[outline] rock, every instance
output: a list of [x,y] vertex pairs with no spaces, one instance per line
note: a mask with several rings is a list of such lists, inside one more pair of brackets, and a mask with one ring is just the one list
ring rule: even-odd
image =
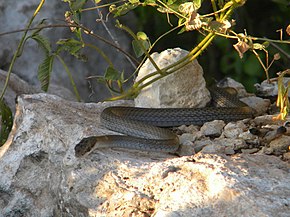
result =
[[254,148],[250,149],[241,149],[241,152],[245,154],[252,154],[257,152],[260,150],[257,148]]
[[[88,57],[87,63],[80,61],[65,52],[60,54],[70,69],[74,80],[82,98],[85,101],[94,101],[103,99],[111,96],[109,92],[104,86],[97,83],[93,80],[88,81],[86,77],[103,74],[108,66],[101,55],[93,49],[85,48],[82,53]],[[0,1],[1,20],[0,25],[1,33],[25,28],[28,22],[38,5],[40,1],[30,0],[23,1],[13,0],[7,1]],[[28,40],[24,47],[21,57],[17,59],[15,66],[14,64],[13,72],[30,84],[39,86],[39,82],[37,78],[37,73],[38,65],[42,62],[44,57],[43,52],[34,40]],[[110,41],[114,41],[119,42],[121,47],[127,52],[131,49],[130,45],[131,38],[129,38],[125,32],[117,30],[114,26],[115,22],[111,17],[105,22],[111,34],[115,39],[111,39],[107,31],[104,27],[101,22],[96,22],[98,12],[95,10],[82,13],[82,21],[85,26],[91,28],[94,32]],[[43,7],[35,18],[33,26],[36,26],[42,19],[46,19],[47,24],[63,24],[65,11],[68,10],[68,4],[61,1],[51,1],[44,3]],[[83,33],[83,39],[85,43],[92,44],[102,50],[109,58],[119,71],[132,72],[134,69],[127,59],[117,50],[99,40],[92,38]],[[0,68],[7,71],[13,55],[23,34],[21,31],[20,33],[4,35],[0,39]],[[51,74],[51,84],[62,86],[73,91],[70,80],[61,62],[56,58],[53,65],[53,70]],[[49,38],[54,51],[56,48],[56,42],[61,39],[75,38],[73,33],[67,28],[48,28],[39,33]],[[126,16],[130,21],[131,25],[135,19],[133,14]],[[105,15],[109,12],[104,8],[99,10]],[[91,7],[96,5],[88,1],[86,7]],[[126,18],[121,18],[121,21]],[[97,94],[91,94],[92,92]]]
[[270,100],[268,99],[264,99],[259,97],[253,96],[248,96],[250,97],[240,98],[241,101],[245,103],[250,107],[254,109],[255,113],[255,115],[261,115],[265,114],[268,110],[271,104]]
[[187,142],[187,141],[194,142],[196,139],[196,135],[189,133],[186,133],[182,134],[180,137],[179,135],[179,140],[181,144],[183,144]]
[[237,97],[239,98],[244,97],[248,97],[249,95],[246,90],[244,86],[240,83],[231,78],[227,77],[218,82],[218,86],[224,88],[229,88],[227,87],[234,88],[237,92]]
[[[213,149],[215,148],[210,148],[210,146],[215,145],[210,139],[206,138],[203,139],[195,141],[193,145],[196,152],[196,153],[200,151],[202,151],[202,153],[217,153],[219,152],[214,152]],[[204,150],[205,149],[207,150]]]
[[284,153],[288,151],[289,151],[290,143],[290,136],[282,135],[281,137],[277,138],[270,142],[269,146],[272,152],[270,153],[269,149],[267,149],[266,153],[269,154],[269,153],[272,154],[279,155]]
[[241,121],[237,121],[239,122],[231,122],[227,124],[224,128],[223,136],[225,136],[227,138],[234,138],[232,139],[238,138],[238,137],[241,133],[245,132],[247,128],[245,124]]
[[290,162],[290,152],[287,152],[283,154],[283,159],[289,162]]
[[[267,80],[265,80],[260,84],[255,84],[255,88],[257,89],[257,94],[260,96],[268,97],[272,97],[275,98],[278,94],[278,86],[277,81],[272,81],[269,84]],[[290,80],[290,78],[286,77],[284,77],[283,80],[284,85],[287,86]],[[290,93],[288,93],[288,96],[290,96]]]
[[290,201],[290,188],[289,184],[290,174],[289,164],[274,156],[258,155],[236,155],[231,157],[223,155],[198,153],[194,156],[183,157],[179,158],[171,155],[153,152],[148,153],[136,151],[115,149],[99,149],[84,157],[79,158],[75,157],[75,147],[82,137],[93,135],[105,135],[115,133],[99,127],[99,115],[103,108],[107,106],[125,104],[129,102],[113,102],[94,104],[85,104],[67,101],[55,96],[45,94],[23,95],[18,98],[18,102],[13,129],[9,139],[0,149],[0,216],[141,216],[217,216],[288,216]]
[[221,135],[223,128],[225,125],[224,121],[220,120],[213,120],[215,121],[208,122],[203,125],[200,130],[203,135],[206,136],[217,137]]
[[[210,100],[210,96],[209,92],[206,88],[206,84],[203,75],[203,70],[196,60],[195,60],[184,67],[173,73],[144,88],[135,99],[135,105],[138,107],[163,108],[170,107],[174,108],[199,107],[204,107]],[[160,53],[153,53],[151,57],[161,69],[174,63],[187,55],[190,52],[178,48],[166,50]],[[147,59],[140,69],[136,82],[138,82],[140,79],[156,70],[149,60]],[[145,80],[148,81],[153,80],[151,79],[153,78]]]
[[193,134],[199,132],[200,127],[193,125],[185,126],[187,125],[181,125],[183,126],[179,126],[178,129],[179,130],[185,133],[189,133]]
[[214,138],[214,143],[217,144],[221,145],[228,148],[229,149],[233,149],[231,150],[237,151],[243,148],[248,148],[248,145],[244,140],[240,139],[224,138],[216,138],[215,140]]
[[[272,125],[283,125],[283,124],[285,121],[281,120],[274,120],[275,115],[265,115],[263,116],[259,116],[254,118],[253,121],[256,126],[267,125],[267,124]],[[289,115],[286,119],[287,122],[288,120],[289,122],[290,118]]]

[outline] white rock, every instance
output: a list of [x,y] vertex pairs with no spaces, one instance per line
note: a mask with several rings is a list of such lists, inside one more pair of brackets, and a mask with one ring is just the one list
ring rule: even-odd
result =
[[[210,100],[210,96],[209,92],[206,88],[206,84],[203,75],[203,71],[196,59],[191,63],[190,63],[181,69],[165,77],[143,89],[135,100],[135,105],[138,107],[162,108],[171,107],[204,107]],[[166,50],[160,53],[153,53],[151,56],[160,68],[161,69],[174,63],[187,55],[189,52],[178,48]],[[136,78],[136,82],[145,76],[155,71],[157,71],[148,59],[147,59],[141,68],[138,77]],[[145,80],[149,81],[153,78]]]
[[237,121],[239,122],[231,122],[227,124],[224,128],[223,135],[228,138],[238,138],[239,135],[244,132],[247,128],[245,124],[241,121]]
[[216,138],[215,140],[214,138],[214,143],[217,144],[218,144],[227,148],[229,148],[235,151],[238,150],[242,149],[243,148],[248,148],[248,144],[246,144],[246,142],[244,140],[240,139],[224,138]]
[[180,137],[179,135],[179,140],[181,144],[187,143],[187,141],[194,142],[196,139],[196,135],[189,133],[186,133],[182,134]]
[[221,135],[224,125],[225,127],[225,122],[221,120],[213,120],[215,121],[208,122],[203,125],[200,130],[203,135],[208,136],[213,136],[217,137]]

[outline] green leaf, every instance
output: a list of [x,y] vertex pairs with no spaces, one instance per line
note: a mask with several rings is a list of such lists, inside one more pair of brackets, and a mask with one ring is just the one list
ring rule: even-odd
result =
[[148,40],[142,41],[144,40],[133,40],[132,42],[132,46],[135,54],[138,58],[142,56],[143,55],[145,51],[144,52],[144,47],[147,51],[148,50],[150,46],[150,42],[149,44]]
[[84,47],[83,43],[77,40],[73,39],[61,39],[56,43],[59,45],[60,45],[57,49],[57,54],[62,51],[64,50],[70,53],[70,54],[74,56],[78,59],[83,61],[87,61],[87,57],[80,52],[83,47]]
[[111,5],[109,9],[110,9],[110,12],[114,14],[114,17],[116,17],[124,15],[130,11],[134,9],[139,6],[139,3],[132,4],[130,3],[124,3],[123,5],[116,7],[115,5]]
[[0,126],[0,146],[4,144],[6,141],[8,137],[12,127],[13,123],[13,118],[11,110],[5,103],[2,99],[0,102],[0,121],[1,119]]
[[49,85],[50,79],[52,68],[54,57],[53,55],[48,55],[50,56],[46,56],[42,63],[39,65],[38,70],[38,78],[41,84],[41,89],[46,92],[47,92]]
[[40,47],[41,47],[43,51],[44,51],[46,55],[49,55],[51,52],[51,45],[48,38],[44,37],[45,36],[40,35],[37,33],[38,34],[34,34],[31,38],[37,42],[39,46]]
[[73,11],[76,11],[82,9],[84,5],[88,0],[76,0],[69,2],[71,3],[70,6]]
[[148,40],[148,35],[147,37],[146,33],[142,32],[138,32],[136,35],[139,41],[140,40],[144,40],[142,41]]
[[110,66],[106,69],[104,76],[105,79],[107,80],[111,80],[116,81],[121,79],[122,78],[122,74],[119,73],[114,67]]

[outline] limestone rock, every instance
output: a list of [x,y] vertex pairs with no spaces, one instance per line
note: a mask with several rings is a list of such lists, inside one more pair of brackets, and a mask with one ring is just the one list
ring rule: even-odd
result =
[[287,216],[289,212],[290,200],[290,188],[289,184],[290,174],[289,164],[274,156],[258,155],[241,155],[229,156],[213,154],[200,154],[179,158],[175,156],[153,152],[152,153],[115,149],[98,149],[86,157],[76,158],[74,148],[82,137],[92,135],[104,135],[114,133],[99,127],[99,115],[104,107],[128,103],[120,102],[97,104],[84,104],[66,101],[58,97],[45,94],[23,95],[19,97],[13,130],[8,141],[0,149],[0,216],[44,217],[49,216],[167,216],[217,216]]
[[212,136],[217,137],[221,135],[222,133],[222,131],[225,125],[224,121],[220,120],[213,120],[215,121],[208,122],[203,125],[200,130],[201,130],[201,133],[206,136]]
[[227,124],[224,128],[224,130],[223,135],[227,138],[238,138],[238,137],[241,133],[245,132],[246,128],[247,128],[245,124],[241,121],[237,121],[239,122],[233,123],[231,122]]
[[[173,73],[144,88],[135,100],[135,105],[138,107],[163,108],[170,107],[174,108],[181,107],[204,107],[210,100],[209,92],[206,88],[206,84],[203,75],[203,71],[196,59],[193,62]],[[189,52],[178,48],[168,49],[160,53],[153,53],[151,56],[155,62],[156,62],[160,69],[164,68],[174,63],[187,55]],[[149,60],[147,59],[141,68],[138,76],[135,81],[137,81],[156,70]],[[149,81],[156,77],[154,77],[145,81]]]

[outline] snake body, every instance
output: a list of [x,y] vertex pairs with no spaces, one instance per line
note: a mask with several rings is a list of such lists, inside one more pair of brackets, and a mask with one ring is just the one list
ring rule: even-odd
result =
[[[185,108],[149,108],[127,107],[111,107],[105,108],[101,114],[101,124],[108,129],[127,135],[126,136],[116,135],[97,137],[89,137],[82,140],[77,151],[77,146],[75,151],[86,152],[94,148],[107,147],[119,147],[143,150],[148,151],[157,151],[175,153],[179,147],[179,141],[177,136],[169,130],[161,127],[171,127],[183,125],[202,125],[206,122],[217,120],[223,120],[227,122],[240,120],[252,117],[253,113],[252,109],[240,101],[232,94],[230,94],[219,88],[215,88],[210,91],[215,105],[226,106],[226,107]],[[82,155],[81,153],[77,155]]]

